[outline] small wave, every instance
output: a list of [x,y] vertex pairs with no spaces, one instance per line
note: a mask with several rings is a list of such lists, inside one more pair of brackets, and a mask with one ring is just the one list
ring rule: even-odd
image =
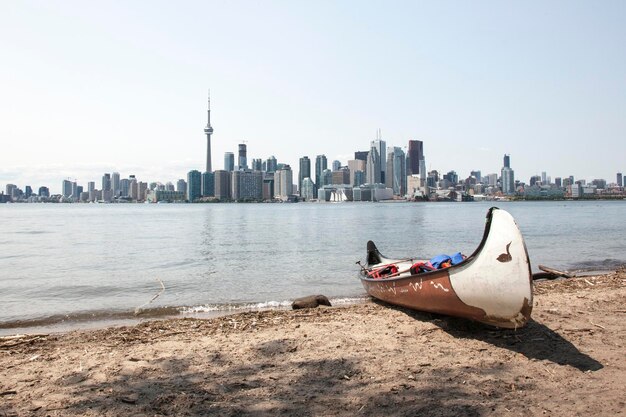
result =
[[622,260],[614,259],[609,258],[609,259],[581,262],[572,263],[569,269],[572,272],[602,271],[621,269],[620,268],[626,267],[626,262]]

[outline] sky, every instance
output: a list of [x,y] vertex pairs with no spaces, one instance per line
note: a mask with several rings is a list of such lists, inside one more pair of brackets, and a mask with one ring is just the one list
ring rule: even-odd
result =
[[510,154],[516,179],[526,181],[545,170],[548,176],[615,180],[616,172],[626,172],[626,1],[352,1],[330,0],[302,1],[19,1],[0,1],[0,188],[9,183],[36,188],[44,184],[58,194],[63,179],[75,179],[82,185],[94,180],[99,189],[103,173],[118,171],[124,179],[133,173],[141,181],[175,182],[193,169],[204,170],[206,149],[205,128],[208,90],[211,95],[213,169],[222,169],[224,152],[237,152],[237,144],[246,141],[249,159],[274,157],[298,170],[299,157],[325,154],[330,162],[336,159],[346,164],[356,151],[368,149],[379,128],[388,146],[406,147],[409,140],[423,140],[427,167],[444,173],[453,169],[464,179],[475,169],[485,174],[501,172],[504,154]]

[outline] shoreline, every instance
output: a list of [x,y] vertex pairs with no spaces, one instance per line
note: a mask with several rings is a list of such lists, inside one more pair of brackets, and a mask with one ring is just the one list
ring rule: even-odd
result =
[[138,325],[46,335],[0,338],[0,415],[101,416],[127,415],[316,416],[441,415],[592,415],[612,416],[623,412],[626,405],[623,395],[626,385],[624,306],[626,299],[626,270],[606,275],[535,283],[532,320],[526,327],[515,330],[501,330],[460,319],[391,307],[372,301],[348,306],[300,310],[246,312],[210,319],[182,318],[145,322]]

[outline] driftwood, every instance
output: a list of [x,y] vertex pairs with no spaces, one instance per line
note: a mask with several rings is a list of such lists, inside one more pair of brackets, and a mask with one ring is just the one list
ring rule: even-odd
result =
[[542,272],[532,274],[532,279],[535,280],[543,279],[552,280],[559,278],[572,278],[577,276],[566,271],[562,271],[552,268],[547,267],[542,265],[538,265],[538,267]]

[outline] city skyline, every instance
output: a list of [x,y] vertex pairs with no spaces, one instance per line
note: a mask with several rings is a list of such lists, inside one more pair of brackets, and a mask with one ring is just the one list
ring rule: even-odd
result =
[[[0,5],[0,38],[8,65],[0,67],[3,92],[0,103],[3,162],[0,167],[0,184],[47,185],[55,191],[63,179],[70,178],[86,183],[107,172],[129,172],[140,178],[174,182],[192,169],[204,169],[208,138],[199,131],[206,125],[206,88],[211,87],[215,132],[211,138],[214,171],[225,152],[236,152],[237,144],[247,141],[250,158],[276,157],[297,171],[299,157],[322,155],[347,163],[355,150],[366,150],[379,131],[388,145],[404,147],[410,139],[425,142],[426,170],[456,171],[463,177],[473,170],[500,172],[502,153],[515,157],[515,177],[525,181],[545,170],[552,176],[613,180],[616,173],[625,171],[626,135],[626,53],[622,45],[626,3],[606,2],[601,6],[560,2],[515,4],[399,3],[393,7],[352,2],[307,4],[190,2],[184,10],[165,3],[136,2],[129,4],[40,3],[27,1]],[[202,24],[206,15],[213,16],[211,29]]]

